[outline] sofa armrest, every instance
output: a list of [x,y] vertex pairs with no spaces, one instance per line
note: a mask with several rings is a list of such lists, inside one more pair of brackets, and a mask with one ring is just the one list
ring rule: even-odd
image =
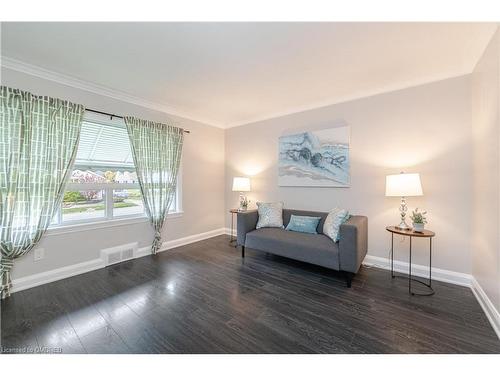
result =
[[340,226],[339,237],[339,254],[340,270],[355,273],[357,272],[367,252],[368,240],[368,220],[366,216],[351,216],[345,223]]
[[237,244],[243,246],[245,245],[246,234],[251,231],[255,230],[258,220],[258,210],[251,210],[249,211],[237,212]]

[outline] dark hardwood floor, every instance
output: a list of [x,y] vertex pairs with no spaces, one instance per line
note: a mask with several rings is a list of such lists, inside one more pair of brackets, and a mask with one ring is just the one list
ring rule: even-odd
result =
[[151,256],[145,257],[16,293],[9,299],[2,301],[1,334],[3,351],[8,352],[15,348],[44,348],[50,352],[77,353],[500,353],[500,342],[469,288],[434,282],[436,294],[430,297],[408,296],[406,280],[391,279],[389,272],[377,269],[362,268],[349,290],[337,272],[248,249],[244,260],[237,249],[228,246],[228,236],[220,236]]

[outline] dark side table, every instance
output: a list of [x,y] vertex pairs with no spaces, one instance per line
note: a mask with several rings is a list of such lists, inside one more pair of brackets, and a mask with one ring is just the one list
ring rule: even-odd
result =
[[[411,295],[426,296],[430,296],[435,293],[432,287],[432,239],[435,235],[435,233],[429,230],[425,230],[421,232],[416,232],[412,230],[401,230],[394,226],[389,226],[385,229],[391,233],[391,277],[395,278],[393,266],[394,262],[394,236],[395,234],[409,237],[409,272],[407,277],[409,282],[408,286],[408,290]],[[428,284],[419,280],[412,278],[412,237],[429,238],[429,278]],[[427,287],[430,291],[427,293],[417,293],[412,291],[412,282],[417,282]],[[399,277],[405,277],[404,275]]]

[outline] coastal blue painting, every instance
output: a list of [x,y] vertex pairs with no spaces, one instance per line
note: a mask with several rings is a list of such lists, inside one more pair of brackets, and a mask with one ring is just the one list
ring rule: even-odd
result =
[[337,187],[350,187],[350,169],[349,156],[350,130],[349,126],[341,126],[323,130],[306,132],[290,135],[286,135],[279,138],[279,186]]

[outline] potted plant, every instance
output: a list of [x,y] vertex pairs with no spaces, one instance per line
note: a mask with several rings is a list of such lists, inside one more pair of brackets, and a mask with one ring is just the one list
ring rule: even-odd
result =
[[240,196],[240,204],[239,211],[246,211],[250,202],[246,196]]
[[412,213],[410,217],[413,223],[413,230],[416,232],[422,232],[424,231],[424,227],[427,222],[427,220],[425,216],[427,212],[422,210],[420,213],[418,208],[416,208]]

